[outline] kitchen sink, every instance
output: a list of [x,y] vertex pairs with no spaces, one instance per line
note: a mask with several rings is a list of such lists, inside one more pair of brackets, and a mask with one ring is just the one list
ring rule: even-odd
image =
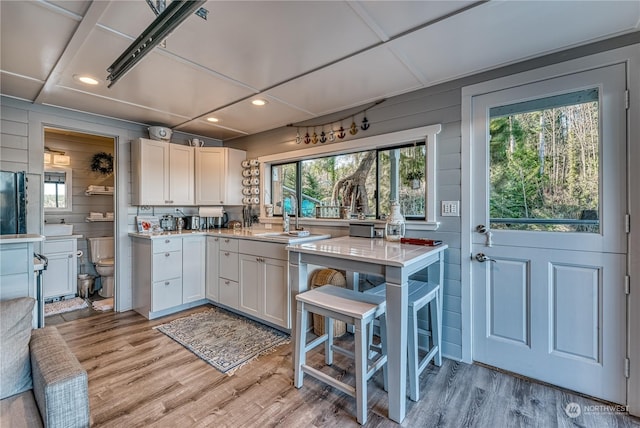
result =
[[73,235],[73,224],[44,224],[43,234],[46,236],[56,236]]

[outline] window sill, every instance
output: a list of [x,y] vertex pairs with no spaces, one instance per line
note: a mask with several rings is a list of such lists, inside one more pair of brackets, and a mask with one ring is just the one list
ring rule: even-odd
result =
[[[298,223],[304,226],[315,227],[323,226],[336,227],[342,227],[347,228],[350,223],[374,223],[374,228],[385,228],[386,221],[370,219],[365,220],[351,219],[327,219],[305,218],[300,218]],[[437,230],[439,226],[439,222],[431,222],[416,220],[406,220],[406,230],[421,230],[432,231]],[[282,217],[260,217],[258,221],[262,224],[282,224]],[[292,223],[295,217],[290,217]]]

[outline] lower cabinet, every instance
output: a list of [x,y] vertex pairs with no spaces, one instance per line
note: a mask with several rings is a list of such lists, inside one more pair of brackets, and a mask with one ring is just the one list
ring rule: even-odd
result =
[[234,309],[239,309],[239,286],[238,282],[222,278],[219,278],[219,303]]
[[206,239],[206,298],[214,302],[219,302],[219,264],[220,238],[208,236]]
[[205,270],[204,270],[206,259],[206,245],[205,238],[201,236],[194,236],[192,237],[184,237],[182,247],[182,303],[188,303],[203,299],[205,298]]
[[[276,259],[262,255],[246,254],[239,254],[240,265],[239,274],[239,310],[247,314],[285,328],[290,328],[289,318],[288,291],[288,264],[286,260]],[[268,244],[276,246],[275,251],[258,251],[262,254],[267,254],[271,255],[280,253],[279,244]]]
[[43,273],[43,298],[48,299],[72,295],[77,293],[77,238],[71,238],[69,239],[57,239],[43,242],[43,253],[48,259],[48,267]]
[[151,319],[176,311],[188,308],[190,303],[204,299],[205,293],[205,275],[203,269],[205,262],[205,253],[206,245],[204,236],[195,236],[191,237],[132,238],[132,261],[135,268],[133,272],[133,306],[135,310],[147,318]]

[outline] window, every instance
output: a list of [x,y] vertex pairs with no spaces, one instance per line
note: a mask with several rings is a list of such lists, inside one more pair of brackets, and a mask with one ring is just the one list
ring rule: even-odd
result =
[[[399,200],[405,217],[423,219],[425,214],[425,146],[423,142],[406,147],[399,147],[328,156],[272,166],[272,194],[277,204],[273,214],[282,215],[282,204],[287,214],[294,214],[298,208],[300,217],[339,217],[340,207],[347,207],[352,215],[364,214],[368,218],[383,218],[390,213],[390,201]],[[334,207],[333,211],[317,215],[316,210],[317,206]]]
[[[297,212],[301,218],[345,218],[344,214],[347,210],[354,216],[361,212],[368,220],[382,219],[389,214],[391,199],[399,200],[406,219],[423,221],[422,230],[433,230],[437,228],[436,213],[435,163],[436,155],[436,135],[441,131],[441,125],[435,125],[329,144],[320,144],[303,148],[296,145],[294,150],[259,158],[263,172],[263,203],[272,203],[274,215],[280,216],[285,212],[291,215]],[[264,207],[260,210],[264,218]]]

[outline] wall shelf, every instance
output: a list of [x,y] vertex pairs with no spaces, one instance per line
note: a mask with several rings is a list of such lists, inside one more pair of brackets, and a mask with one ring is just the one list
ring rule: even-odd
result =
[[99,191],[95,190],[91,191],[87,190],[85,191],[85,195],[89,196],[96,195],[109,195],[113,196],[114,192],[112,191]]
[[114,220],[114,218],[91,218],[87,217],[85,220],[87,221],[85,222],[113,222]]

